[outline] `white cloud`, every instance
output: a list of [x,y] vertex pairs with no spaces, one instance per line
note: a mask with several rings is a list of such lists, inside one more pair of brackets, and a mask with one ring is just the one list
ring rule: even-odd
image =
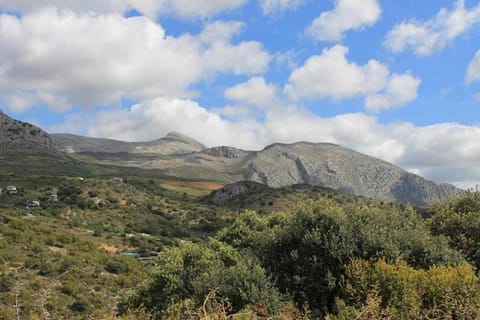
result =
[[319,99],[330,98],[336,100],[365,96],[365,106],[372,111],[378,111],[405,105],[417,98],[417,90],[420,84],[421,80],[408,72],[404,74],[391,74],[387,66],[375,60],[370,60],[366,65],[359,65],[346,59],[349,48],[339,45],[330,48],[324,49],[321,55],[312,56],[303,65],[292,72],[284,89],[285,94],[294,100],[303,99]]
[[305,3],[306,0],[260,0],[261,6],[264,14],[266,15],[270,15],[285,11],[286,10],[291,9],[295,9],[304,3]]
[[230,100],[255,106],[264,107],[270,106],[275,100],[276,94],[276,88],[274,85],[268,84],[265,82],[264,78],[260,77],[253,77],[246,82],[238,84],[232,87],[226,89],[224,93],[225,97]]
[[200,49],[201,61],[198,61],[205,72],[221,72],[225,73],[232,72],[237,75],[248,74],[260,74],[266,72],[272,58],[270,54],[263,49],[262,43],[255,41],[243,41],[235,45],[231,44],[231,38],[236,35],[240,34],[244,25],[243,23],[231,21],[218,21],[206,25],[202,33],[198,36],[198,40],[195,38],[191,38],[191,42],[200,42]]
[[476,81],[480,80],[480,49],[475,55],[473,59],[470,63],[467,72],[466,78],[466,82],[469,84],[475,81]]
[[[189,87],[193,84],[221,73],[230,73],[251,75],[263,73],[268,67],[271,57],[258,42],[246,41],[235,44],[230,39],[241,31],[242,24],[235,22],[218,22],[205,26],[205,32],[198,35],[185,34],[178,37],[166,36],[161,26],[144,17],[126,18],[116,15],[81,15],[49,9],[17,17],[4,14],[0,14],[0,101],[11,97],[27,95],[31,101],[49,102],[51,109],[64,109],[69,105],[79,106],[104,105],[118,102],[124,97],[138,99],[148,98],[165,95],[190,96]],[[215,39],[212,35],[222,29],[223,35]],[[26,109],[26,103],[19,105]]]
[[420,86],[421,82],[420,78],[412,76],[412,75],[409,71],[405,74],[399,75],[394,73],[390,78],[384,93],[367,96],[365,104],[368,110],[376,112],[389,109],[393,107],[397,107],[402,106],[412,101],[416,100],[418,88]]
[[303,66],[293,71],[285,88],[285,92],[293,98],[297,98],[320,99],[328,97],[335,99],[340,99],[349,98],[361,95],[371,94],[383,89],[388,79],[389,71],[386,66],[375,60],[370,60],[367,64],[360,66],[346,59],[346,55],[349,50],[347,47],[337,45],[331,48],[324,49],[321,55],[312,56],[307,60]]
[[[227,105],[225,106],[220,108],[216,108],[210,109],[211,112],[229,119],[233,119],[237,120],[242,119],[252,118],[253,114],[252,113],[252,109],[251,107],[235,105]],[[259,112],[255,110],[254,110],[253,112]]]
[[324,12],[314,20],[307,30],[307,33],[315,39],[321,41],[338,41],[342,40],[344,32],[351,30],[359,30],[371,26],[380,18],[381,12],[381,8],[377,0],[364,0],[360,1],[356,0],[335,0],[335,7],[332,11]]
[[4,8],[24,12],[30,12],[47,7],[52,7],[64,10],[69,10],[81,14],[89,13],[102,14],[112,14],[110,13],[123,14],[128,10],[134,8],[148,16],[154,17],[158,14],[174,14],[184,18],[205,17],[214,15],[223,11],[237,9],[249,0],[197,0],[193,1],[189,0],[80,0],[0,0],[0,8]]
[[248,75],[265,73],[271,60],[270,54],[263,49],[263,45],[259,42],[253,41],[244,41],[236,45],[229,43],[216,42],[205,48],[201,54],[202,59],[201,64],[205,72],[224,72],[222,73],[232,72],[237,75],[247,74]]
[[416,21],[418,20],[405,21],[395,26],[388,34],[384,43],[387,48],[396,53],[403,52],[407,50],[411,50],[416,54],[420,56],[427,56],[440,51],[462,34],[470,29],[476,24],[480,22],[480,4],[466,10],[464,0],[457,0],[454,8],[450,11],[444,8],[439,11],[436,16],[429,20],[425,21]]
[[28,92],[19,92],[14,94],[7,94],[3,99],[10,110],[20,113],[26,111],[26,110],[36,106],[43,106],[48,105],[52,110],[59,111],[64,111],[68,110],[71,106],[64,97],[54,95],[49,93],[43,92],[36,93]]
[[245,148],[249,148],[255,145],[255,140],[263,140],[264,129],[262,125],[252,120],[245,120],[238,122],[232,122],[223,119],[218,115],[205,109],[193,101],[175,98],[157,98],[133,106],[130,110],[119,110],[100,112],[93,121],[88,133],[92,136],[115,138],[130,141],[143,141],[155,139],[163,136],[170,131],[177,131],[192,137],[210,146],[230,144]]

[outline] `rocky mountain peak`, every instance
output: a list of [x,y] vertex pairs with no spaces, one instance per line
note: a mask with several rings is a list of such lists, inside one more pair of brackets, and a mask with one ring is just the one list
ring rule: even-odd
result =
[[55,158],[66,159],[65,155],[61,152],[57,148],[50,135],[38,127],[29,123],[16,120],[1,112],[0,115],[0,152],[3,156],[12,155],[35,155],[40,154],[44,156],[50,156]]

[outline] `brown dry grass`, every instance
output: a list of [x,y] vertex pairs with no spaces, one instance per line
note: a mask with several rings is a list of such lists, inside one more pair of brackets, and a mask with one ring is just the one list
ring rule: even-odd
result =
[[223,184],[218,182],[196,181],[189,181],[167,180],[162,180],[162,183],[172,186],[177,187],[190,187],[208,190],[212,191],[220,189],[225,185]]

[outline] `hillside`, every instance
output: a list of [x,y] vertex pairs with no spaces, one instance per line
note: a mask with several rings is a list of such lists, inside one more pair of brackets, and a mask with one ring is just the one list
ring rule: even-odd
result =
[[358,204],[374,204],[380,206],[382,202],[358,196],[356,197],[338,192],[333,189],[303,184],[274,188],[265,185],[257,182],[249,181],[242,181],[226,185],[220,189],[212,191],[209,195],[202,199],[203,202],[209,204],[234,210],[253,210],[261,214],[269,214],[281,211],[291,211],[300,203],[312,199],[316,200],[322,198],[326,198],[331,199],[339,203],[354,202]]
[[65,161],[70,160],[60,150],[52,139],[50,135],[41,129],[29,123],[20,121],[13,119],[0,111],[0,161],[5,162],[11,162],[15,161],[21,163],[28,162],[29,160],[33,162],[42,159]]
[[[94,178],[0,175],[0,188],[5,191],[0,194],[0,319],[114,319],[107,316],[115,314],[119,300],[119,294],[138,285],[156,262],[158,251],[186,240],[198,241],[209,236],[229,224],[233,217],[232,212],[196,202],[196,197],[206,195],[215,185],[198,182],[186,182],[152,178],[126,177],[123,184],[114,184],[111,178]],[[16,186],[17,194],[5,192],[6,186]],[[32,200],[39,201],[39,207],[31,206]],[[134,253],[135,258],[121,253]]]
[[292,144],[273,144],[260,151],[247,151],[229,147],[216,147],[182,155],[158,156],[135,154],[114,154],[110,153],[94,154],[77,154],[76,157],[84,161],[107,165],[117,165],[159,170],[166,174],[183,178],[210,179],[229,183],[247,180],[261,183],[274,188],[303,184],[334,189],[343,193],[367,197],[389,202],[411,203],[422,206],[444,199],[459,192],[453,185],[437,183],[408,172],[388,162],[333,144],[300,142]]

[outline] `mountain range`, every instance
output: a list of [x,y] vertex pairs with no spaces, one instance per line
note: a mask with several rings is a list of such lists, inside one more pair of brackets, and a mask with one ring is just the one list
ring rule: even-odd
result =
[[[259,151],[248,151],[226,146],[207,148],[201,143],[179,133],[169,133],[163,138],[147,142],[129,142],[107,139],[92,138],[67,134],[49,134],[37,127],[27,123],[15,120],[2,113],[0,113],[0,160],[7,161],[10,156],[15,160],[15,155],[44,156],[61,161],[74,161],[122,167],[133,167],[160,171],[165,174],[187,179],[200,179],[220,181],[227,184],[242,181],[254,181],[274,188],[299,184],[331,188],[344,193],[393,202],[410,203],[422,206],[461,192],[451,184],[437,183],[423,178],[384,161],[335,144],[302,142],[290,144],[272,144]],[[236,194],[243,192],[234,185],[229,187],[228,193]]]

